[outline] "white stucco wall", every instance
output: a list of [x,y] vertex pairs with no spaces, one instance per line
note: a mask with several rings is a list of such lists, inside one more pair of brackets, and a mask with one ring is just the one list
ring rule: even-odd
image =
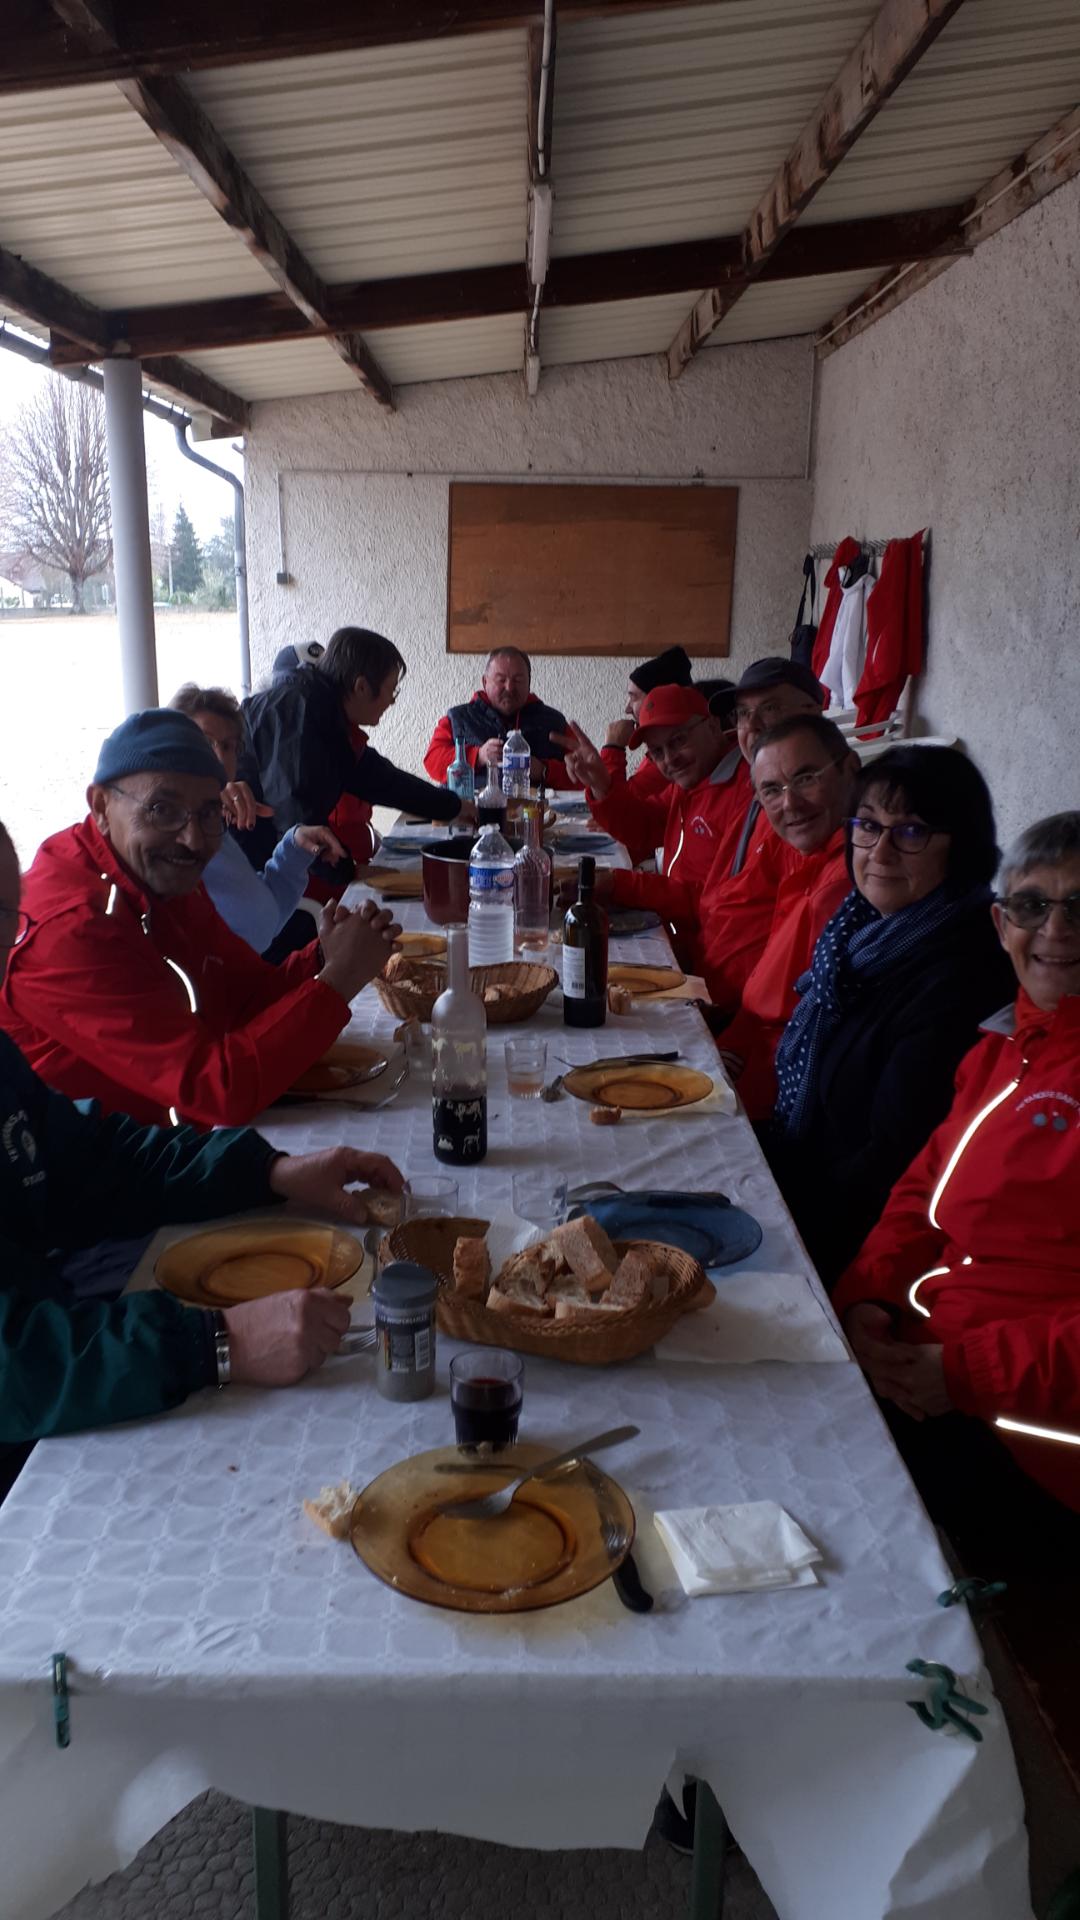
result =
[[[478,684],[479,660],[446,652],[447,515],[450,477],[683,480],[698,476],[739,485],[731,663],[696,661],[697,674],[730,673],[766,652],[784,651],[796,607],[809,522],[810,486],[804,477],[810,384],[809,342],[796,340],[710,350],[673,386],[656,357],[547,370],[537,397],[529,402],[517,375],[475,378],[403,388],[397,414],[387,416],[359,391],[259,405],[247,447],[248,558],[254,676],[261,679],[279,648],[297,638],[324,638],[349,621],[383,630],[400,646],[410,665],[403,696],[378,730],[379,749],[417,771],[436,718]],[[540,658],[533,669],[536,690],[593,730],[621,711],[628,660]],[[285,564],[295,584],[279,587],[279,478],[285,529]],[[656,634],[656,652],[680,638],[667,629]]]
[[1006,839],[1043,814],[1080,805],[1080,571],[1076,559],[1080,509],[1080,189],[1080,179],[1061,189],[820,365],[816,406],[813,541],[909,534],[928,523],[932,529],[928,669],[919,699],[920,730],[958,735],[989,779]]

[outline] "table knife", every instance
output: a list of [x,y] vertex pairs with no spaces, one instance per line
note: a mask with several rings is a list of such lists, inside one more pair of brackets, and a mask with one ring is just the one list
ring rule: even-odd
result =
[[581,1068],[590,1069],[670,1063],[680,1059],[680,1052],[672,1051],[613,1056],[579,1062],[564,1071],[542,1089],[542,1099],[552,1101],[560,1094],[567,1073]]

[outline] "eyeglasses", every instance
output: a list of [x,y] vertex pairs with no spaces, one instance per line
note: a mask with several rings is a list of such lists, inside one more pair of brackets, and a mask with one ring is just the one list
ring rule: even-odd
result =
[[111,791],[131,800],[146,823],[162,834],[179,835],[194,818],[202,835],[207,839],[221,839],[226,831],[226,821],[221,802],[210,801],[198,809],[186,809],[178,803],[162,799],[145,803],[140,801],[126,789],[114,783],[106,783]]
[[735,705],[734,710],[734,720],[737,725],[744,726],[755,720],[759,722],[763,729],[768,729],[788,715],[789,710],[783,701],[774,700],[763,702],[757,706]]
[[694,730],[702,724],[708,716],[703,715],[669,737],[664,745],[654,748],[646,746],[645,755],[654,764],[661,764],[670,757],[682,751]]
[[757,796],[762,806],[768,807],[778,804],[786,793],[801,796],[806,795],[822,784],[829,772],[841,763],[837,760],[831,760],[823,767],[807,770],[797,775],[789,782],[765,782],[757,790]]
[[1000,899],[999,903],[1005,915],[1013,925],[1024,930],[1040,929],[1048,920],[1055,906],[1060,906],[1067,926],[1074,930],[1080,930],[1080,891],[1064,896],[1047,896],[1034,891],[1021,891]]
[[0,950],[11,950],[20,945],[26,937],[33,923],[27,911],[0,908]]
[[845,823],[850,830],[852,845],[863,849],[875,848],[883,836],[888,839],[895,851],[901,854],[913,855],[925,851],[931,839],[944,830],[934,828],[924,823],[899,822],[889,826],[867,817],[849,818]]

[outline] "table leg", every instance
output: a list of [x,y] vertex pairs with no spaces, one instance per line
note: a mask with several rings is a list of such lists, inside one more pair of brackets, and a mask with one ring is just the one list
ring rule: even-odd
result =
[[255,1881],[255,1902],[256,1920],[289,1920],[289,1898],[287,1856],[287,1817],[286,1812],[257,1807],[252,1808]]
[[694,1845],[689,1913],[689,1920],[720,1920],[723,1912],[726,1851],[728,1836],[727,1824],[722,1811],[711,1789],[705,1781],[698,1779],[696,1783],[696,1797],[694,1821]]

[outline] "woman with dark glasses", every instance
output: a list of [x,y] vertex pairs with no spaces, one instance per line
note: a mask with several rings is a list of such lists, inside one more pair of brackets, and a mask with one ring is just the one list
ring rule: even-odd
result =
[[962,1547],[1003,1553],[1011,1544],[1061,1567],[1063,1543],[1080,1566],[1080,1009],[1080,811],[1044,819],[1024,833],[1006,858],[993,918],[1016,975],[1015,997],[963,1063],[950,1113],[895,1188],[882,1217],[838,1287],[835,1301],[856,1352],[895,1422],[894,1428],[932,1510]]
[[848,866],[854,886],[819,937],[809,972],[799,981],[800,1002],[781,1039],[776,1061],[779,1096],[762,1143],[825,1284],[833,1284],[880,1215],[895,1181],[949,1110],[956,1067],[977,1037],[979,1021],[999,1008],[1011,989],[1011,973],[990,921],[991,885],[998,855],[991,797],[975,765],[956,749],[899,746],[861,770],[848,831]]

